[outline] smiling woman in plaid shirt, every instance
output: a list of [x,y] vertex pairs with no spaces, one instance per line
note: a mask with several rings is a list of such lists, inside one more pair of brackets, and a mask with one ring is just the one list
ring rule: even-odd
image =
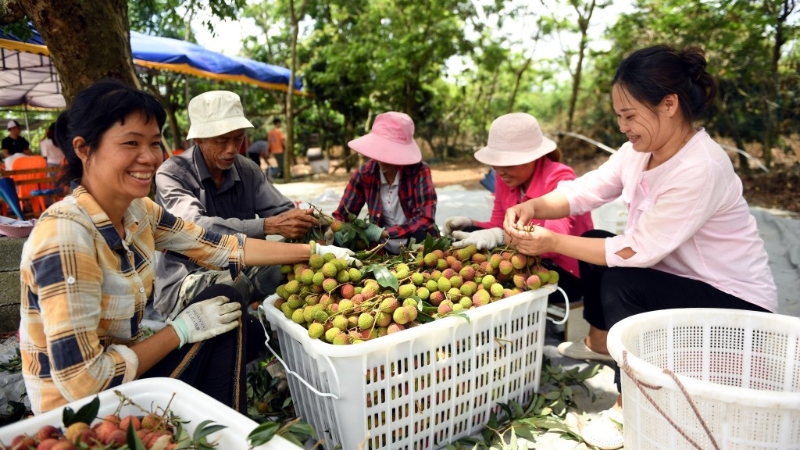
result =
[[412,236],[419,243],[429,234],[439,236],[434,222],[437,197],[432,181],[431,172],[427,164],[421,161],[421,152],[414,139],[414,123],[408,115],[396,111],[377,115],[370,133],[348,143],[349,147],[370,159],[352,176],[337,210],[333,214],[336,219],[346,221],[349,213],[358,215],[366,202],[371,221],[385,229],[379,239],[389,239],[385,248],[390,252],[398,253],[401,244],[407,244]]
[[37,414],[141,377],[167,376],[177,378],[242,412],[246,411],[243,335],[246,322],[241,320],[243,300],[231,286],[215,285],[204,290],[167,326],[145,340],[140,327],[146,303],[153,300],[155,250],[174,253],[207,267],[230,271],[234,280],[244,267],[307,261],[311,253],[333,253],[354,263],[349,250],[329,246],[282,243],[214,233],[169,214],[148,198],[153,176],[162,161],[160,142],[166,112],[153,96],[116,82],[98,83],[80,92],[56,123],[56,141],[67,157],[63,181],[73,185],[72,195],[46,209],[23,248],[20,270],[22,280],[20,342],[24,379],[33,412]]

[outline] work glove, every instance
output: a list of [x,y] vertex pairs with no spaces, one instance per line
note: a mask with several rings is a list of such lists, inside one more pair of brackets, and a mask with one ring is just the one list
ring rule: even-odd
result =
[[372,243],[380,241],[384,230],[384,228],[379,226],[375,224],[370,224],[364,232],[370,243]]
[[238,326],[238,319],[242,316],[241,305],[237,302],[232,302],[228,297],[218,296],[210,299],[191,304],[187,307],[173,320],[167,320],[167,325],[171,325],[175,330],[180,340],[179,349],[186,344],[206,340],[232,330]]
[[473,232],[455,231],[451,234],[456,241],[452,243],[452,247],[457,248],[462,248],[467,246],[473,244],[481,251],[490,250],[495,248],[504,244],[503,230],[500,228],[489,228],[491,229],[478,230]]
[[361,261],[355,258],[352,250],[331,245],[322,245],[314,243],[315,244],[311,244],[311,252],[319,255],[323,255],[327,253],[332,253],[337,258],[344,259],[350,265],[354,265],[359,267],[362,265]]
[[443,227],[443,234],[446,236],[452,236],[452,231],[462,230],[467,227],[472,226],[473,222],[469,217],[463,216],[455,216],[447,219],[446,220]]

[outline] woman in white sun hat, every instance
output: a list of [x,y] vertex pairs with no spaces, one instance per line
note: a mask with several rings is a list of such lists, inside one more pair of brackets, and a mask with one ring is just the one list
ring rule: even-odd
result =
[[[560,181],[576,179],[573,169],[561,162],[561,153],[554,142],[544,136],[536,119],[528,113],[511,113],[499,117],[493,121],[489,130],[488,145],[474,154],[477,160],[494,168],[496,175],[496,188],[493,212],[489,221],[481,222],[465,216],[450,217],[444,222],[443,233],[456,239],[452,246],[459,247],[474,244],[482,251],[504,245],[502,225],[507,209],[532,198],[539,197],[555,189]],[[578,300],[582,293],[577,259],[554,253],[543,254],[543,265],[559,273],[559,284],[567,293],[570,299]],[[578,236],[594,227],[589,213],[552,220],[533,220],[529,222],[560,233]],[[557,303],[564,300],[559,292],[550,300]]]
[[414,122],[408,115],[398,112],[388,112],[377,115],[370,133],[349,142],[348,146],[369,159],[352,176],[337,209],[332,215],[338,220],[349,221],[349,213],[358,215],[366,203],[371,221],[384,229],[380,236],[374,236],[373,242],[382,239],[389,239],[385,248],[388,252],[397,253],[401,244],[407,244],[412,236],[419,243],[428,235],[438,236],[434,221],[437,196],[433,185],[430,168],[422,160],[421,152],[414,139]]

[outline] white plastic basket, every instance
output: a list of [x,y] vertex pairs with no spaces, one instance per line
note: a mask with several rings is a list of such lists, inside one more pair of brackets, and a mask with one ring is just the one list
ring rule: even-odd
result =
[[[204,420],[211,420],[218,424],[227,426],[222,430],[211,434],[208,438],[209,442],[218,442],[218,449],[249,449],[246,439],[249,433],[258,426],[256,422],[232,409],[202,392],[177,379],[167,378],[148,378],[136,380],[98,394],[100,401],[99,418],[114,413],[119,405],[119,398],[113,391],[118,390],[143,408],[167,407],[184,420],[191,421],[187,426],[190,432]],[[34,435],[43,425],[53,425],[63,430],[62,416],[64,408],[69,407],[76,411],[95,397],[88,397],[25,420],[0,428],[0,440],[7,445],[17,436],[21,434]],[[258,450],[298,450],[297,446],[276,435],[267,444],[254,448]],[[144,412],[133,406],[127,405],[118,413],[122,416],[129,415],[143,416]]]
[[[640,314],[623,320],[611,328],[607,340],[609,351],[622,369],[622,382],[625,449],[714,449],[714,440],[720,449],[800,449],[800,319],[776,314],[724,309],[671,309]],[[624,358],[632,377],[626,374]],[[664,368],[674,373],[674,379]]]
[[336,346],[309,338],[305,328],[285,318],[282,312],[273,306],[276,296],[269,297],[260,308],[277,332],[283,359],[302,381],[294,376],[289,377],[290,390],[299,415],[312,424],[328,450],[340,443],[343,449],[393,449],[419,449],[438,448],[453,440],[479,432],[488,421],[492,412],[501,413],[497,403],[528,402],[539,387],[544,339],[547,299],[554,287],[545,287],[534,291],[528,291],[466,312],[470,322],[461,317],[449,317],[356,345]]

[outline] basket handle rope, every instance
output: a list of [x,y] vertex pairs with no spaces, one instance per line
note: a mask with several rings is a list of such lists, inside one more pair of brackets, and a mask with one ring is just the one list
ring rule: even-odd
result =
[[[265,346],[282,365],[287,374],[291,374],[293,376],[303,384],[310,390],[317,395],[321,397],[330,397],[337,400],[340,398],[337,394],[321,392],[310,384],[299,374],[291,370],[282,358],[268,345],[270,340],[269,334],[264,323],[267,317],[262,316],[262,312],[260,308],[257,311],[260,324],[264,330],[266,339]],[[334,370],[334,375],[337,379],[336,381],[338,386],[338,375]]]
[[[703,450],[695,441],[691,439],[685,431],[667,415],[665,411],[659,406],[645,390],[645,388],[653,390],[658,390],[662,387],[650,385],[641,381],[635,377],[631,368],[627,360],[627,350],[623,350],[622,355],[623,363],[621,368],[655,409],[660,413],[665,420],[693,446],[699,450]],[[664,367],[663,372],[671,377],[679,387],[706,433],[712,444],[715,450],[719,450],[720,448],[705,421],[702,417],[697,407],[684,386],[679,380],[673,371]]]
[[[570,307],[569,299],[565,291],[562,288],[558,287],[556,289],[561,292],[564,297],[565,301],[565,309],[564,316],[558,321],[557,321],[550,317],[547,317],[547,320],[550,320],[553,324],[560,325],[566,323],[569,317]],[[548,312],[554,312],[548,309]]]

